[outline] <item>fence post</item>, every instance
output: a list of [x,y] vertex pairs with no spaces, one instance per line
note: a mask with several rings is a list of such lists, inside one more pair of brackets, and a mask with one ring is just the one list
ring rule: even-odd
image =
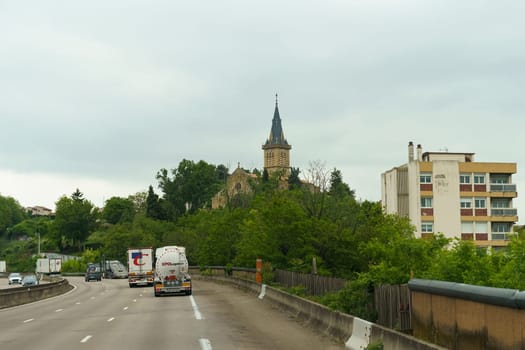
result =
[[262,282],[262,260],[260,259],[256,259],[256,274],[255,279],[256,277],[256,283],[261,284]]

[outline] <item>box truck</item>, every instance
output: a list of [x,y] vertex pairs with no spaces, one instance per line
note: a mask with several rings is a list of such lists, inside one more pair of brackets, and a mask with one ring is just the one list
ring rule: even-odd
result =
[[129,248],[127,254],[128,272],[128,276],[129,288],[143,285],[152,286],[153,284],[153,250],[150,246],[149,248]]
[[44,274],[48,275],[53,274],[61,274],[62,260],[61,258],[38,258],[36,264],[36,268],[35,272],[38,274]]

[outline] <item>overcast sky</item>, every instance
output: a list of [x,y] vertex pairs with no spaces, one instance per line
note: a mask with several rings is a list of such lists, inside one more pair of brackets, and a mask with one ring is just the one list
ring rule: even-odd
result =
[[[54,209],[56,200],[78,189],[98,207],[113,196],[125,197],[153,186],[159,194],[155,174],[162,168],[175,169],[182,159],[227,165],[232,171],[239,161],[243,168],[263,168],[262,145],[269,135],[277,92],[284,133],[291,146],[291,165],[305,173],[312,161],[322,161],[328,169],[337,168],[360,199],[380,200],[380,174],[407,161],[407,143],[421,144],[424,151],[474,152],[478,162],[517,162],[518,173],[513,179],[520,193],[525,193],[525,138],[525,100],[522,96],[525,84],[525,1],[512,0],[413,0],[223,1],[45,0],[0,0],[0,195],[15,197],[24,206],[42,205]],[[522,216],[525,197],[514,202]]]

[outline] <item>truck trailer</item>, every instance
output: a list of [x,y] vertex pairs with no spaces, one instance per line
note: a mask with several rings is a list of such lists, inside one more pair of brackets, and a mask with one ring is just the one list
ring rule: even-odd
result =
[[54,274],[61,274],[62,260],[61,258],[38,258],[36,263],[36,267],[35,272],[38,274],[43,274],[47,275]]
[[153,262],[153,250],[150,246],[149,248],[128,248],[128,260],[127,258],[128,265],[128,277],[129,287],[144,286],[152,286],[154,281]]
[[166,246],[155,249],[155,268],[154,291],[154,295],[157,297],[163,295],[183,293],[187,295],[192,295],[192,287],[191,278],[188,272],[188,262],[185,253],[185,247],[177,246]]

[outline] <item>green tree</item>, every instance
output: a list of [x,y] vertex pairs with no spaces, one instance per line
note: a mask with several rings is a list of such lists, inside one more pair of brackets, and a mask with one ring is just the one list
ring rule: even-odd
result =
[[93,230],[94,230],[97,216],[92,203],[83,198],[83,194],[77,189],[70,197],[63,196],[56,202],[56,213],[55,220],[53,225],[56,231],[57,237],[63,241],[66,246],[75,247],[81,250],[84,242]]
[[0,195],[0,236],[4,236],[8,228],[21,222],[28,217],[27,213],[23,207],[12,197],[5,197]]
[[290,174],[288,180],[289,188],[292,189],[300,188],[302,185],[302,183],[299,177],[300,171],[300,170],[301,169],[292,167],[290,170]]
[[224,176],[225,166],[216,167],[203,161],[195,162],[184,159],[179,163],[178,169],[171,169],[172,178],[166,169],[162,169],[156,174],[159,181],[159,186],[164,193],[164,198],[169,204],[167,208],[171,217],[176,218],[187,212],[191,214],[202,208],[211,208],[211,199],[219,190],[224,182]]
[[105,202],[104,208],[102,212],[102,216],[109,224],[114,224],[133,221],[136,211],[134,204],[132,200],[119,197],[112,197]]
[[163,210],[161,201],[158,195],[154,191],[152,186],[150,184],[148,191],[146,202],[146,216],[153,219],[162,220],[166,218],[166,216]]
[[330,195],[337,196],[343,196],[347,195],[355,198],[355,192],[351,190],[348,184],[344,183],[343,180],[341,171],[334,168],[331,174],[330,181],[330,187],[329,191]]

